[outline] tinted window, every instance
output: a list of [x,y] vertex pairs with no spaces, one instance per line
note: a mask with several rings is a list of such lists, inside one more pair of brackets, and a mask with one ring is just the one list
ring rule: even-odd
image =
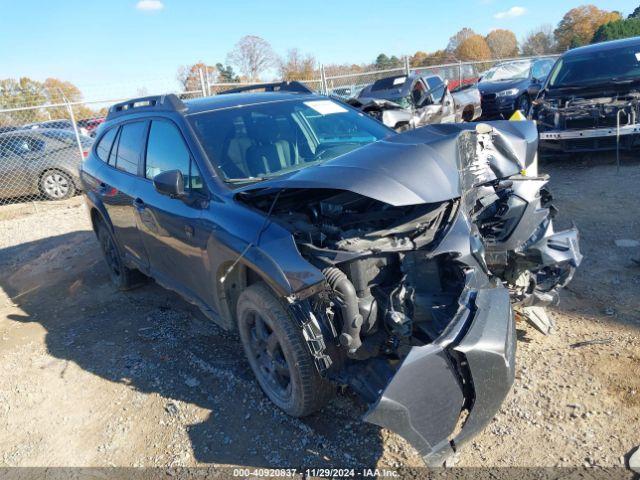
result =
[[202,178],[198,168],[192,159],[181,134],[175,125],[165,121],[153,121],[150,130],[146,155],[145,173],[146,178],[150,179],[162,172],[170,170],[180,170],[183,175],[185,190],[198,191],[204,191]]
[[430,77],[426,79],[426,80],[431,94],[435,102],[440,102],[445,93],[445,87],[443,83],[440,78],[436,77]]
[[599,51],[589,51],[582,53],[569,54],[559,60],[551,74],[549,85],[553,87],[579,86],[598,83],[609,83],[633,81],[640,77],[640,55],[638,55],[640,49],[639,45],[631,46],[625,45],[621,47],[603,49]]
[[539,61],[535,63],[532,68],[532,72],[531,74],[533,78],[538,79],[544,79],[548,75],[550,70],[553,65],[553,62],[544,60],[546,61]]
[[145,173],[147,178],[151,179],[160,173],[170,170],[180,170],[186,179],[189,174],[189,170],[190,154],[179,131],[175,126],[168,122],[162,121],[153,121],[150,130],[147,148]]
[[19,136],[11,136],[2,140],[2,145],[7,152],[10,152],[16,155],[23,155],[43,151],[45,147],[45,142],[36,138]]
[[142,149],[146,124],[145,122],[136,122],[123,125],[121,129],[115,166],[119,169],[132,174],[137,174],[138,168],[138,163]]
[[105,134],[101,139],[96,149],[97,156],[104,161],[108,161],[109,153],[113,144],[117,132],[117,128],[113,128],[108,131]]

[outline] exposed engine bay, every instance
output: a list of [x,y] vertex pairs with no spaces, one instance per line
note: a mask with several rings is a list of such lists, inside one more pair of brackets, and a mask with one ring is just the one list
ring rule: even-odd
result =
[[[526,316],[526,309],[556,303],[558,289],[567,284],[581,260],[576,228],[560,232],[553,231],[554,209],[545,176],[536,175],[537,132],[532,122],[498,122],[494,124],[457,124],[430,126],[369,145],[318,168],[303,170],[300,174],[244,189],[239,198],[291,233],[301,256],[324,274],[324,285],[307,289],[288,299],[300,319],[310,351],[321,374],[340,384],[348,385],[372,406],[365,419],[400,432],[420,451],[428,463],[437,464],[490,420],[513,382],[515,338],[513,307]],[[542,331],[549,328],[537,315],[534,320]],[[460,430],[456,428],[465,411],[467,416]]]
[[533,117],[538,121],[541,143],[541,150],[545,153],[577,152],[622,149],[629,149],[636,145],[640,131],[639,117],[640,113],[640,92],[629,91],[608,95],[577,95],[541,98],[534,102]]

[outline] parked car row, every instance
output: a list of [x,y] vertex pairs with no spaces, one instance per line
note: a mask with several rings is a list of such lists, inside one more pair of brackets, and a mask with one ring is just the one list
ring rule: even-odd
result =
[[[47,121],[30,123],[14,128],[27,129],[54,129],[75,131],[72,120],[66,119],[56,119]],[[82,119],[77,121],[76,125],[80,134],[86,136],[95,136],[96,130],[99,125],[104,122],[105,118],[103,117],[97,117],[99,118]]]
[[75,133],[71,130],[48,128],[39,128],[35,129],[21,129],[0,133],[0,199],[17,197],[42,196],[51,200],[60,200],[73,196],[80,188],[78,171],[82,160],[87,155],[93,143],[93,138],[81,134],[80,141],[83,156],[81,157]]

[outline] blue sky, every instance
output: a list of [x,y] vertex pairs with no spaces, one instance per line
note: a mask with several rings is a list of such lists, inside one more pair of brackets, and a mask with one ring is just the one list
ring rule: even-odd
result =
[[[65,0],[0,0],[3,19],[0,31],[0,78],[26,76],[41,80],[50,76],[72,81],[82,89],[88,99],[104,99],[135,94],[138,89],[145,87],[152,94],[154,90],[175,88],[175,77],[178,66],[202,60],[208,63],[224,62],[226,55],[241,36],[249,34],[260,36],[269,41],[277,53],[282,54],[294,47],[312,54],[322,63],[371,62],[379,52],[400,55],[443,48],[452,34],[466,26],[484,35],[494,28],[510,28],[520,38],[533,28],[545,23],[555,25],[566,11],[585,2],[561,0],[522,0],[392,1],[354,0],[340,1],[268,0],[229,1],[215,0],[111,0],[107,1]],[[598,7],[630,13],[638,4],[638,0],[592,0]]]

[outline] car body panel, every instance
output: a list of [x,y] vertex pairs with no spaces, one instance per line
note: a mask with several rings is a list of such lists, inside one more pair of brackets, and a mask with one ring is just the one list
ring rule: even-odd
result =
[[[52,138],[59,130],[47,129],[45,133],[35,130],[16,130],[0,134],[0,195],[5,198],[40,194],[40,181],[43,173],[49,170],[58,170],[67,174],[78,189],[81,184],[78,171],[82,160],[78,150],[78,145],[76,141],[68,143]],[[10,147],[23,140],[29,142],[35,142],[42,147],[20,153]],[[91,145],[91,139],[83,137],[83,147],[88,149]]]
[[[465,325],[467,329],[462,338],[455,338],[461,329],[446,332],[432,344],[413,348],[381,395],[380,399],[365,416],[366,421],[391,429],[409,440],[418,451],[428,465],[440,466],[444,459],[486,426],[498,410],[514,381],[515,367],[515,329],[508,293],[501,285],[475,291],[474,310],[463,305],[454,321]],[[473,384],[473,403],[468,406],[469,413],[460,431],[455,435],[455,428],[465,403],[465,395],[456,364],[452,363],[451,351],[461,352],[467,362]]]

